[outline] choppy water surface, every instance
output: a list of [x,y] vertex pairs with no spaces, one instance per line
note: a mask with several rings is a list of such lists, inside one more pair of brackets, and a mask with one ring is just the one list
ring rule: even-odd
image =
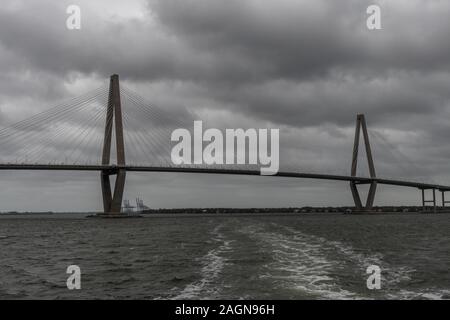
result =
[[[355,216],[337,215],[257,216],[241,215],[223,216],[187,215],[149,216],[139,219],[88,219],[81,215],[60,215],[41,216],[0,216],[0,298],[18,299],[25,298],[90,298],[201,299],[393,299],[450,299],[450,215],[397,215]],[[82,289],[69,291],[66,287],[66,267],[72,264],[80,266],[82,273]],[[373,264],[378,265],[382,270],[381,290],[368,290],[366,286],[366,267]]]

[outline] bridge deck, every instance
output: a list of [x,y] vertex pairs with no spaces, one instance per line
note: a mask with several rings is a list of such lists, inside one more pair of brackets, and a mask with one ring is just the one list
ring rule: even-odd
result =
[[[0,170],[35,170],[50,171],[54,170],[67,171],[106,171],[115,172],[120,169],[125,169],[126,171],[139,172],[172,172],[191,173],[214,174],[241,175],[247,175],[260,176],[260,170],[221,169],[212,168],[176,167],[140,166],[127,165],[123,166],[113,165],[76,165],[54,164],[0,164]],[[375,181],[379,184],[399,186],[410,187],[422,189],[437,189],[441,191],[450,191],[450,186],[424,183],[418,182],[377,178],[363,177],[340,175],[294,172],[281,172],[271,176],[294,178],[314,179],[355,182],[362,184],[367,184]]]

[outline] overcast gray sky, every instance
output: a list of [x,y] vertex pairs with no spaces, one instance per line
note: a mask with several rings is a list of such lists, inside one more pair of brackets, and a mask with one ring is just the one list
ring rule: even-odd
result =
[[[50,0],[34,1],[4,0],[0,9],[0,127],[7,126],[66,100],[107,83],[110,74],[119,73],[122,83],[164,110],[173,112],[189,110],[199,119],[207,120],[210,126],[254,128],[269,127],[280,128],[280,161],[306,171],[345,174],[349,173],[356,113],[365,113],[370,130],[377,174],[381,176],[450,184],[450,151],[448,147],[450,131],[450,2],[435,0],[362,1],[284,0],[279,1],[249,0],[194,0],[72,1]],[[352,205],[347,183],[265,177],[209,176],[186,174],[128,173],[125,198],[142,197],[150,207],[200,207],[219,206],[248,207],[322,205]],[[101,210],[100,178],[93,173],[35,172],[0,172],[0,210]],[[419,204],[419,190],[379,186],[375,204]],[[368,30],[366,9],[371,3],[381,6],[381,30]],[[66,9],[71,3],[81,7],[81,30],[68,30]],[[361,175],[366,175],[367,165],[361,165]]]

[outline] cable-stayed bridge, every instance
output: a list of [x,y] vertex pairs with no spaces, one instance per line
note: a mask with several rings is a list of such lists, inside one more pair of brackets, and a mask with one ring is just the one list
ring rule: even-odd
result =
[[[178,172],[204,174],[251,175],[261,175],[259,168],[254,165],[232,165],[212,164],[175,165],[171,160],[170,138],[172,130],[179,127],[184,128],[193,122],[194,116],[184,109],[176,114],[152,106],[132,90],[120,85],[118,75],[112,75],[108,86],[103,86],[99,88],[9,126],[0,129],[0,170],[35,170],[96,171],[100,173],[103,200],[104,216],[113,217],[120,216],[126,176],[126,172]],[[435,210],[437,205],[436,190],[442,193],[442,207],[449,203],[445,198],[445,192],[450,191],[450,186],[402,179],[379,178],[376,174],[365,116],[361,114],[357,117],[350,175],[316,172],[307,172],[296,169],[281,170],[272,176],[341,181],[347,182],[354,201],[356,211],[370,211],[373,206],[378,184],[417,188],[421,191],[423,207],[430,202]],[[357,175],[358,157],[361,142],[363,143],[369,177]],[[366,201],[361,198],[358,185],[370,185]],[[432,200],[425,199],[425,190],[432,190]],[[114,188],[111,187],[110,176],[116,176]]]

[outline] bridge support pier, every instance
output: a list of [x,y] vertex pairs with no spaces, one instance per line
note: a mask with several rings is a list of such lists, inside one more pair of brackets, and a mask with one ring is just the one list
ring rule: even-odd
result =
[[[105,129],[102,158],[102,165],[109,165],[110,163],[112,133],[113,125],[115,128],[115,136],[118,170],[103,170],[101,173],[101,183],[103,202],[104,212],[101,217],[115,217],[122,216],[121,212],[121,208],[126,176],[126,170],[119,167],[125,166],[125,155],[123,131],[121,104],[120,94],[119,79],[117,74],[110,77],[110,84],[107,111]],[[114,194],[111,191],[110,175],[116,175],[116,179],[114,187]]]
[[[103,171],[101,173],[101,180],[102,194],[103,200],[104,214],[121,214],[121,206],[122,202],[125,183],[126,171],[121,169],[114,173],[107,172]],[[116,179],[114,189],[114,193],[111,192],[110,175],[116,175]]]
[[446,200],[445,197],[445,192],[449,190],[439,190],[441,191],[442,199],[442,207],[445,208],[447,203],[450,203],[450,200]]
[[368,211],[372,210],[375,196],[376,192],[377,184],[375,181],[370,183],[369,189],[367,197],[365,204],[362,203],[361,199],[357,185],[363,183],[351,181],[353,182],[350,182],[350,188],[355,205],[355,209],[358,211]]
[[[432,188],[431,189],[421,188],[422,200],[422,211],[425,212],[426,212],[427,207],[426,204],[428,203],[432,203],[433,211],[435,214],[437,210],[436,199],[436,189]],[[428,190],[432,190],[432,198],[431,200],[427,200],[426,198],[425,191]],[[444,205],[444,196],[442,193],[443,199],[443,207]]]
[[[354,143],[352,159],[351,172],[351,176],[356,177],[360,136],[362,131],[366,154],[369,168],[370,178],[375,179],[376,177],[375,169],[373,160],[365,118],[363,114],[357,114]],[[350,188],[354,202],[356,211],[366,211],[370,212],[372,210],[376,192],[377,185],[376,181],[372,180],[371,182],[366,182],[370,184],[366,202],[364,206],[361,200],[357,186],[358,184],[362,184],[362,182],[356,181],[350,181]]]

